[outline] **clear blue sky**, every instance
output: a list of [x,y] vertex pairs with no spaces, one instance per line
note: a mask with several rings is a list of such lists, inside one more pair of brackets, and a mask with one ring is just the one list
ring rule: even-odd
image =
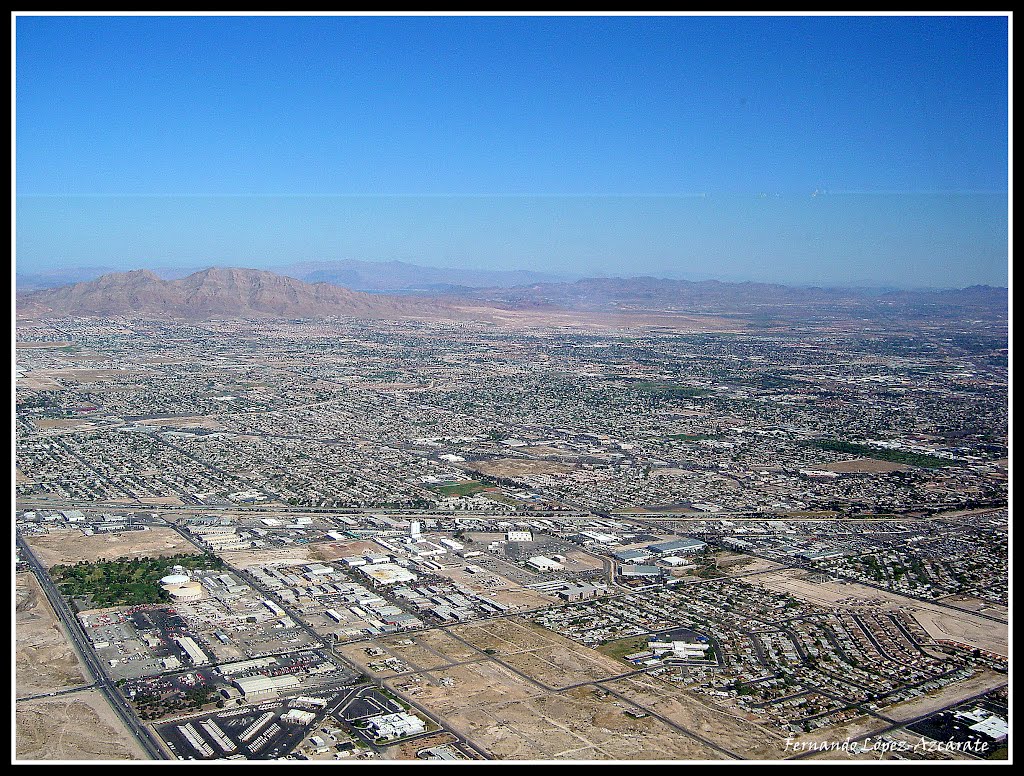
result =
[[403,260],[436,265],[547,269],[585,274],[650,274],[807,282],[874,282],[907,285],[1007,284],[1007,20],[1003,17],[532,17],[21,17],[16,18],[18,271],[70,265],[145,266],[232,264],[263,266],[313,259]]

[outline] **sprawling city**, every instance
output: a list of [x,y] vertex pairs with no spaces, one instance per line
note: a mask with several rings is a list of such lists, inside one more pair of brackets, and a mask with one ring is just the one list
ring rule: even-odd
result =
[[11,764],[243,765],[770,764],[1012,764],[1012,249],[1009,147],[1011,13],[676,13],[134,12],[13,12],[11,354]]
[[[564,327],[511,330],[464,322],[327,320],[195,321],[64,318],[22,322],[17,332],[18,733],[44,754],[61,715],[95,719],[74,744],[106,757],[302,759],[766,759],[826,756],[809,746],[815,741],[850,741],[842,757],[939,759],[1006,756],[1008,660],[1007,350],[1000,324],[907,328],[733,331],[572,331]],[[54,637],[58,621],[72,642]]]

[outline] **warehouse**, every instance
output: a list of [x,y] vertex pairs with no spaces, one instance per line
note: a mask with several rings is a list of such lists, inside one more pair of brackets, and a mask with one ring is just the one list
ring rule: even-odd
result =
[[690,553],[699,552],[708,546],[706,543],[695,539],[687,538],[658,544],[649,545],[648,549],[654,553],[660,555],[665,555],[679,553]]
[[376,582],[383,585],[390,585],[398,583],[414,581],[418,579],[417,575],[392,563],[376,563],[360,567],[358,570]]
[[628,564],[619,566],[619,576],[623,578],[660,578],[663,573],[662,569],[651,565],[637,565]]
[[526,563],[529,567],[542,572],[557,571],[563,568],[562,564],[549,558],[542,556],[535,556],[528,559]]
[[243,677],[233,680],[240,690],[246,697],[276,692],[280,690],[298,688],[301,684],[295,676],[286,674],[274,677],[259,675],[251,677]]
[[175,639],[176,642],[192,661],[194,665],[201,665],[209,663],[209,659],[192,638],[188,637],[180,637]]
[[568,585],[562,589],[554,592],[563,600],[568,601],[578,601],[592,598],[607,592],[607,587],[603,585],[591,585],[584,584],[580,585]]

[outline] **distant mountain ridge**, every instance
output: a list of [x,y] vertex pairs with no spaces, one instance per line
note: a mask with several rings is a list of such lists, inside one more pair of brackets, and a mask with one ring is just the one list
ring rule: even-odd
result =
[[[263,270],[311,283],[325,282],[358,291],[435,294],[461,293],[474,288],[502,288],[535,283],[572,280],[579,276],[521,270],[495,270],[430,267],[400,261],[378,262],[354,260],[310,261],[270,267]],[[16,286],[23,291],[33,291],[96,279],[103,275],[119,271],[108,267],[73,267],[65,269],[16,273]],[[201,271],[202,267],[187,269],[172,267],[154,267],[149,270],[164,280],[176,280]]]
[[1008,315],[1008,289],[980,285],[958,290],[913,291],[905,290],[795,287],[753,282],[689,281],[652,278],[587,278],[569,283],[535,283],[511,287],[477,288],[453,285],[435,287],[432,294],[418,295],[371,293],[352,290],[330,282],[313,283],[265,270],[230,268],[208,268],[181,278],[165,279],[150,270],[110,273],[89,281],[17,294],[17,312],[22,317],[141,315],[184,319],[266,317],[320,318],[334,316],[380,319],[426,318],[437,319],[493,318],[495,312],[632,315],[648,313],[727,317],[761,323],[834,320],[881,319],[949,320],[970,318],[998,323],[1005,322]]
[[310,284],[300,280],[264,270],[232,268],[209,268],[176,280],[164,280],[150,270],[110,273],[95,280],[18,295],[18,315],[42,316],[59,315],[115,316],[136,314],[176,318],[241,317],[285,317],[308,318],[335,316],[378,318],[397,318],[438,313],[443,306],[434,301],[428,302],[405,297],[391,297],[358,292],[325,283]]
[[1008,289],[981,285],[960,289],[928,290],[798,287],[756,282],[689,281],[642,277],[627,278],[586,278],[570,283],[543,283],[504,289],[479,289],[468,292],[468,296],[486,303],[496,303],[519,309],[551,307],[583,311],[673,311],[691,313],[748,315],[779,313],[795,306],[804,309],[858,309],[878,313],[953,313],[954,310],[977,310],[1000,313],[1008,309]]

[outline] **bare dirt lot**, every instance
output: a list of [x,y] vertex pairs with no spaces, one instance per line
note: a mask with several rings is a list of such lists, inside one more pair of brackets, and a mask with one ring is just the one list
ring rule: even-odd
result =
[[561,474],[573,471],[575,467],[554,461],[510,458],[483,461],[467,462],[464,467],[490,476],[505,477],[520,477],[534,475],[542,475]]
[[87,536],[77,529],[56,530],[46,534],[31,535],[28,541],[34,553],[47,568],[57,565],[104,559],[111,560],[124,557],[160,557],[181,554],[198,554],[198,550],[170,528],[157,527],[142,531],[131,531]]
[[284,565],[300,565],[310,563],[321,558],[315,557],[310,546],[304,545],[278,549],[263,548],[252,550],[235,550],[218,552],[218,555],[227,563],[244,569],[259,565],[279,564]]
[[45,698],[19,702],[16,706],[16,755],[19,760],[143,760],[147,758],[139,746],[125,729],[98,691],[88,690],[53,698]]
[[954,684],[929,693],[921,697],[909,700],[902,703],[887,707],[884,711],[885,716],[897,721],[908,721],[918,716],[938,711],[982,693],[1002,686],[1007,683],[1007,675],[984,670],[974,676]]
[[[630,705],[591,686],[578,687],[562,692],[546,692],[493,661],[484,661],[432,671],[422,676],[412,693],[417,701],[441,716],[446,725],[502,760],[563,759],[594,760],[617,759],[718,759],[723,756]],[[408,678],[394,681],[402,682],[404,691],[409,691]]]
[[330,561],[340,558],[357,556],[367,553],[383,553],[387,552],[383,547],[370,540],[355,540],[349,541],[316,542],[309,550],[319,556],[319,560]]
[[747,577],[746,581],[772,590],[784,592],[814,604],[830,607],[839,606],[849,607],[873,603],[885,609],[901,608],[908,611],[933,638],[960,642],[1005,656],[1008,652],[1008,625],[970,613],[961,612],[923,601],[907,598],[894,593],[854,583],[832,582],[816,583],[806,580],[806,572],[784,571],[776,573]]
[[437,573],[505,605],[518,609],[527,609],[545,605],[555,601],[555,597],[539,593],[493,572],[470,573],[463,567],[448,567]]
[[898,471],[907,471],[913,469],[910,466],[892,462],[868,458],[837,462],[823,465],[816,468],[839,473],[882,473]]
[[724,749],[741,757],[759,759],[777,759],[784,756],[784,737],[778,733],[717,708],[710,699],[692,694],[658,678],[644,675],[638,675],[609,682],[604,685],[634,702],[663,716],[684,729],[705,737]]
[[19,697],[56,691],[86,684],[87,680],[76,653],[72,649],[54,612],[33,574],[20,572],[16,577],[16,692]]

